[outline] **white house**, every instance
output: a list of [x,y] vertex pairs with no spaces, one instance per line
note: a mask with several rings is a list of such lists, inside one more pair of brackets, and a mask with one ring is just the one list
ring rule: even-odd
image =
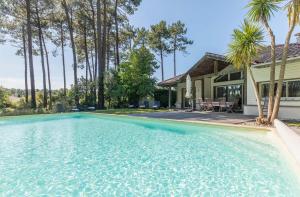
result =
[[[242,112],[247,115],[255,115],[258,113],[254,91],[249,75],[245,70],[237,70],[228,62],[224,56],[207,52],[200,60],[185,73],[170,79],[164,81],[158,84],[163,87],[172,87],[176,89],[177,97],[176,108],[183,108],[187,107],[188,103],[185,98],[186,87],[185,80],[188,73],[192,79],[193,100],[195,109],[199,109],[199,104],[200,98],[204,100],[208,98],[210,99],[217,100],[221,98],[226,98],[226,101],[236,103],[236,110]],[[280,108],[279,117],[283,119],[300,119],[300,43],[290,44],[288,56],[288,62],[286,68],[285,81],[283,89],[282,101]],[[270,75],[270,64],[271,60],[270,55],[270,47],[267,47],[265,51],[261,53],[260,57],[254,62],[251,68],[253,71],[255,79],[259,88],[260,93],[263,98],[268,96],[268,86]],[[276,57],[278,64],[276,68],[276,80],[278,80],[283,45],[278,45],[276,48]]]

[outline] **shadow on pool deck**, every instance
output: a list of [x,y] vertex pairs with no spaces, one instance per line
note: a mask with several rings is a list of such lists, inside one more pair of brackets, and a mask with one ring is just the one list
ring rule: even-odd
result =
[[253,123],[254,125],[255,120],[255,116],[248,116],[241,114],[236,113],[216,112],[190,112],[178,111],[174,111],[172,112],[158,112],[150,113],[136,114],[132,114],[129,116],[144,117],[155,118],[170,119],[177,120],[198,121],[202,121],[218,123],[236,124],[236,125]]

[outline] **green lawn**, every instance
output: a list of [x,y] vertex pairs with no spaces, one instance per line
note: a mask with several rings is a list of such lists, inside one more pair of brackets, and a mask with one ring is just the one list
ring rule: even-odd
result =
[[95,111],[96,113],[113,114],[121,115],[136,114],[146,113],[159,112],[166,112],[169,110],[167,109],[161,109],[157,110],[151,109],[109,109],[107,110],[99,110]]
[[288,126],[297,127],[299,127],[300,129],[300,122],[287,122]]

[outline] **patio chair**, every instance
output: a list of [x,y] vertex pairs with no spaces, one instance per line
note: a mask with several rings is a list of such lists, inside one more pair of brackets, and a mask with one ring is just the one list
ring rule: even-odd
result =
[[219,103],[219,112],[222,112],[224,109],[227,110],[226,98],[220,98]]
[[202,98],[200,98],[198,99],[199,103],[200,111],[206,111],[207,109],[207,102],[204,102]]
[[156,110],[160,108],[160,101],[154,101],[154,103],[152,107],[152,108]]
[[71,112],[79,112],[81,110],[76,107],[78,106],[73,106],[71,110]]
[[148,101],[145,101],[140,105],[139,106],[140,109],[145,109],[149,107],[149,102]]
[[129,103],[128,108],[135,108],[135,105],[131,104],[130,105]]
[[90,106],[86,109],[89,111],[95,111],[97,109],[93,106]]
[[213,100],[209,98],[206,98],[205,100],[206,104],[206,108],[208,112],[210,110],[214,111],[214,107],[212,101],[213,103]]

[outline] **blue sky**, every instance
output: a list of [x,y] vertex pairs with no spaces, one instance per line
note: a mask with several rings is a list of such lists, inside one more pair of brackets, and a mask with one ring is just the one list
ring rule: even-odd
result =
[[[188,48],[188,54],[178,54],[178,72],[179,74],[184,72],[202,57],[205,52],[210,52],[222,54],[226,54],[227,46],[231,39],[231,34],[234,28],[239,27],[247,12],[246,6],[248,1],[234,0],[212,0],[208,1],[202,0],[144,0],[135,15],[130,17],[131,24],[137,27],[150,27],[150,25],[157,23],[161,20],[165,20],[170,24],[179,20],[185,23],[188,29],[188,37],[194,41],[194,44]],[[24,84],[24,65],[22,57],[15,56],[16,49],[8,45],[0,45],[0,85],[11,88],[23,88]],[[286,13],[280,12],[271,20],[271,25],[276,35],[276,40],[278,44],[284,42],[286,32],[288,28],[286,16]],[[53,87],[57,89],[63,87],[62,69],[60,57],[51,57],[50,61]],[[37,88],[42,88],[42,77],[39,58],[37,57],[34,62],[35,69],[36,83]],[[68,85],[73,82],[72,71],[72,57],[68,49],[66,58],[67,68],[67,79]],[[165,57],[165,78],[173,77],[173,67],[172,56]],[[161,77],[160,68],[155,75],[159,81]],[[295,33],[300,30],[297,26]],[[266,44],[268,44],[268,38],[266,38]],[[294,37],[291,41],[295,41]]]

